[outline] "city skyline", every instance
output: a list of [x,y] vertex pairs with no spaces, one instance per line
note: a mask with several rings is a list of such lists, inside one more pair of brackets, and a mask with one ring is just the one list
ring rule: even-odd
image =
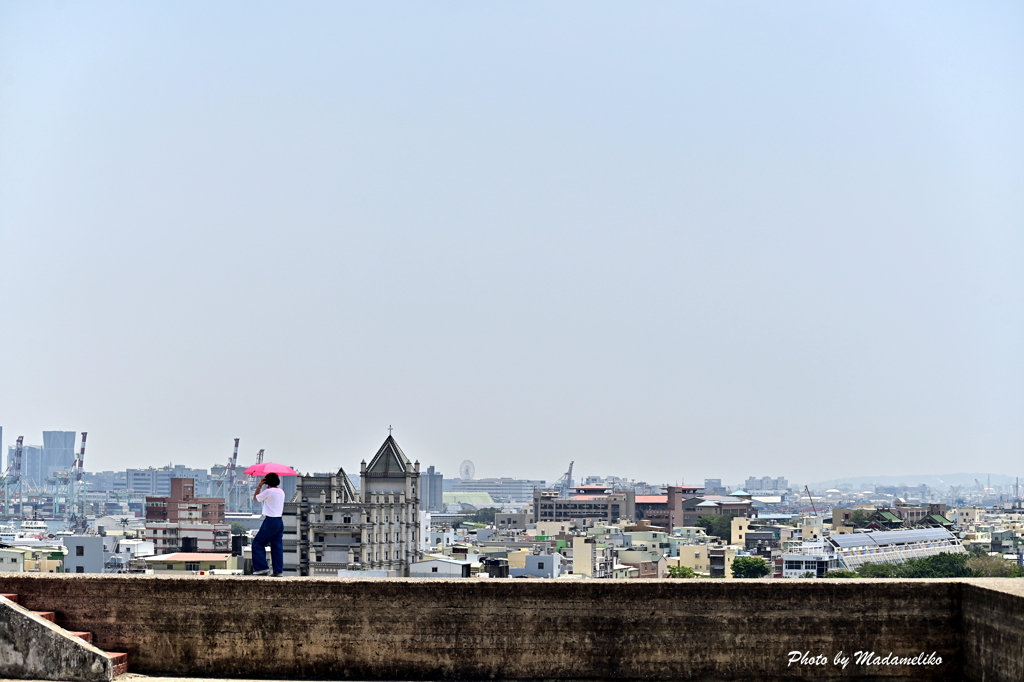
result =
[[[936,472],[917,470],[899,474],[873,472],[843,477],[825,477],[819,480],[801,478],[790,480],[789,489],[797,490],[808,484],[813,489],[862,482],[866,485],[923,484],[939,488],[960,485],[970,485],[974,479],[987,477],[994,488],[1012,488],[1016,479],[1013,472],[980,471]],[[662,479],[631,475],[629,465],[619,471],[588,471],[585,461],[580,461],[583,468],[575,467],[573,479],[579,485],[588,477],[617,478],[655,485],[670,484],[703,485],[706,479],[718,479],[725,485],[735,489],[749,487],[745,481],[754,478],[792,478],[791,474],[781,470],[747,472],[732,479],[714,471]],[[105,467],[102,459],[97,465],[89,466],[93,459],[88,459],[84,471],[91,473],[110,471],[160,469],[169,466],[180,466],[209,471],[214,467],[227,465],[227,457],[210,463],[178,460],[169,462],[135,461],[134,466],[117,468]],[[360,459],[353,455],[345,460],[323,466],[303,467],[299,457],[283,463],[294,465],[304,473],[323,472],[335,472],[338,468],[353,467]],[[419,460],[423,470],[433,466],[447,480],[458,479],[462,462],[446,459],[443,464]],[[537,480],[527,472],[523,475],[502,470],[478,471],[470,480],[508,478],[522,481]],[[7,469],[14,445],[1,443],[0,474]],[[256,459],[254,454],[250,459],[243,448],[240,452],[237,468],[238,475]],[[560,475],[544,479],[550,487],[557,481]],[[23,447],[40,447],[26,441]],[[69,434],[77,432],[51,431],[55,433]],[[2,441],[2,427],[0,427],[0,441]]]

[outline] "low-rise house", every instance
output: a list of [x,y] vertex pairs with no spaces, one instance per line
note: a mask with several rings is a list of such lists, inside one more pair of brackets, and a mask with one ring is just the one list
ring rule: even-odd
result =
[[[105,562],[105,538],[98,535],[76,535],[74,536],[63,536],[62,541],[66,549],[64,560],[64,572],[75,573],[103,573]],[[116,539],[111,535],[111,542]]]
[[10,546],[6,549],[22,552],[22,564],[25,572],[51,573],[63,572],[63,565],[65,548],[61,546],[41,546],[35,545],[30,547],[18,546]]
[[14,548],[0,547],[0,572],[24,572],[24,567],[25,555],[24,550],[19,550]]
[[472,561],[458,560],[446,557],[433,556],[422,561],[411,563],[409,571],[409,577],[428,578],[471,578]]
[[511,560],[509,572],[512,578],[530,576],[541,578],[557,578],[563,573],[566,562],[562,554],[554,553],[553,554],[529,555],[525,557],[525,568],[511,568]]
[[241,571],[239,558],[228,553],[198,552],[177,552],[175,553],[145,557],[145,561],[156,574],[177,573],[193,573],[215,571]]
[[173,522],[152,521],[147,523],[145,540],[153,543],[155,552],[159,554],[184,551],[223,553],[231,551],[231,524],[221,523],[217,524],[205,523]]
[[572,570],[573,574],[599,579],[612,578],[615,562],[615,553],[608,545],[593,537],[575,536],[573,540],[572,553]]
[[677,549],[678,553],[675,556],[666,558],[666,570],[671,567],[676,566],[689,568],[699,575],[710,576],[710,558],[708,545],[704,544],[694,544],[692,545],[680,545]]
[[708,548],[710,575],[716,577],[732,578],[732,563],[734,558],[741,552],[740,548],[734,545],[713,545]]
[[518,513],[495,513],[495,527],[499,530],[525,530],[530,522],[530,515],[524,512]]

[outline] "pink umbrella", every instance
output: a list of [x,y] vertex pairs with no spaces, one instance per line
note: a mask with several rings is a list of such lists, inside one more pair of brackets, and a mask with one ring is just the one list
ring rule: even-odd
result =
[[262,463],[251,466],[244,471],[245,475],[259,476],[263,476],[269,473],[274,473],[283,476],[296,476],[299,474],[286,465],[274,463]]

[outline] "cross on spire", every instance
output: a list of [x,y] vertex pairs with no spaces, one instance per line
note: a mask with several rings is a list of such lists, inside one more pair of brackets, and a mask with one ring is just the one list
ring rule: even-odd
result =
[[392,427],[390,424],[388,428],[389,433],[389,437],[391,435],[392,431]]

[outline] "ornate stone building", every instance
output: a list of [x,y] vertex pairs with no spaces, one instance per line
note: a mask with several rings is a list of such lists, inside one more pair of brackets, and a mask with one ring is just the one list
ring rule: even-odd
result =
[[361,462],[359,492],[342,469],[332,476],[298,476],[295,494],[284,510],[285,574],[290,576],[335,575],[339,569],[387,570],[398,576],[408,576],[410,564],[418,558],[420,526],[419,463],[410,461],[390,434],[370,462]]

